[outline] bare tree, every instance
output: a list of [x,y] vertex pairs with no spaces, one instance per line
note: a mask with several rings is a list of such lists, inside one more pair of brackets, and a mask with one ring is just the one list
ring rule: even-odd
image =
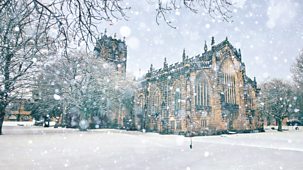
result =
[[43,23],[37,22],[37,19],[32,16],[29,5],[22,3],[10,4],[12,1],[0,1],[0,12],[0,66],[1,64],[0,74],[0,134],[2,134],[2,125],[5,113],[5,110],[9,103],[18,97],[18,93],[28,85],[26,82],[30,79],[30,75],[27,74],[30,69],[35,65],[36,57],[43,53],[42,49],[44,49],[47,45],[46,37],[47,36],[46,29],[39,29]]
[[287,83],[282,80],[277,79],[273,79],[273,80],[266,82],[261,85],[261,95],[260,97],[261,105],[263,105],[263,113],[267,113],[269,115],[267,116],[272,116],[276,121],[278,125],[278,131],[282,131],[282,122],[285,118],[289,117],[290,114],[295,112],[296,105],[296,101],[297,99],[293,92],[293,89],[291,85]]

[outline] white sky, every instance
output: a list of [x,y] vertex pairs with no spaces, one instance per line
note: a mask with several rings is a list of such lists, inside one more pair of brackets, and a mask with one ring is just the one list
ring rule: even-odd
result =
[[127,36],[126,41],[128,48],[128,57],[127,70],[138,76],[140,68],[144,74],[148,69],[152,63],[157,69],[163,66],[164,57],[166,57],[169,64],[181,61],[183,48],[185,48],[187,54],[191,57],[203,52],[204,43],[205,39],[210,46],[211,36],[214,36],[216,43],[223,41],[227,35],[232,44],[236,47],[241,49],[243,61],[245,62],[247,74],[251,77],[256,76],[259,82],[268,79],[268,77],[275,78],[291,79],[290,67],[294,60],[299,54],[299,50],[303,48],[303,1],[297,0],[270,0],[266,1],[260,0],[248,1],[232,0],[237,2],[236,6],[233,10],[233,23],[221,22],[214,20],[207,15],[203,15],[202,11],[198,14],[194,14],[186,10],[175,12],[170,16],[174,20],[173,24],[179,28],[173,29],[169,27],[162,21],[158,26],[155,21],[156,12],[154,6],[147,3],[154,0],[129,0],[129,4],[132,8],[128,13],[128,21],[123,20],[111,25],[109,24],[102,26],[107,28],[108,34],[112,35],[118,32],[118,37]]

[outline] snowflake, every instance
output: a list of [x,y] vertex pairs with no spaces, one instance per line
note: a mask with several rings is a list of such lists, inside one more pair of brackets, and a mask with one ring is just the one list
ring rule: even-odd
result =
[[120,29],[120,34],[124,37],[129,37],[131,34],[131,29],[127,26],[122,26]]
[[59,95],[55,94],[53,96],[55,100],[60,100],[61,98]]

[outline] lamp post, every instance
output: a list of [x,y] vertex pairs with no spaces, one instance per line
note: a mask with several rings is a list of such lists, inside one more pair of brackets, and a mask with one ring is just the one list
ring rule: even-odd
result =
[[189,122],[190,129],[189,130],[189,134],[188,134],[190,138],[190,149],[192,149],[193,143],[192,144],[193,130],[193,123],[192,119],[190,115],[188,115],[186,116]]

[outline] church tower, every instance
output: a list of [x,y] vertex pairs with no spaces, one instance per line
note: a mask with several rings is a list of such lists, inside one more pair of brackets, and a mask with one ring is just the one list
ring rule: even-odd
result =
[[108,36],[106,35],[106,31],[105,29],[105,33],[100,36],[102,37],[98,39],[95,46],[94,51],[97,58],[101,58],[110,63],[113,64],[118,72],[125,76],[126,74],[127,51],[127,46],[125,42],[125,37],[123,40],[119,39],[116,38],[116,34],[115,33],[114,37]]

